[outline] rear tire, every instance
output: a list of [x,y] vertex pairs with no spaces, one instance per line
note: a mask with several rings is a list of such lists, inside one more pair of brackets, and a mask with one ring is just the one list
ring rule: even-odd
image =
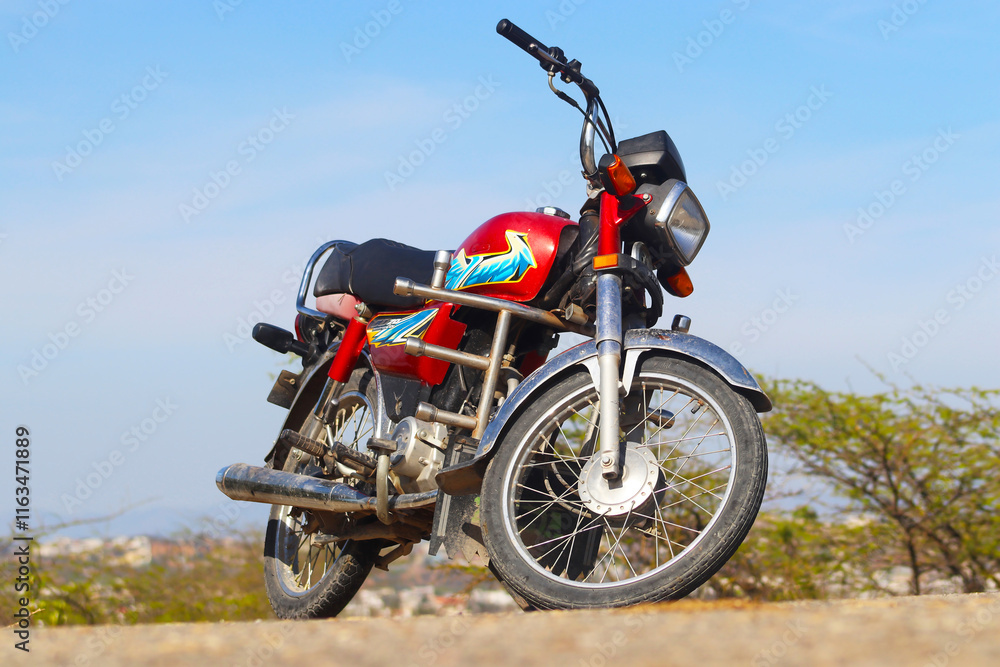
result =
[[[271,511],[264,542],[264,576],[267,595],[277,617],[283,619],[306,619],[332,617],[340,613],[355,595],[369,574],[382,546],[382,540],[323,544],[313,543],[317,527],[310,511],[275,505]],[[375,415],[373,409],[376,399],[371,373],[357,368],[343,391],[338,412],[331,427],[334,438],[346,445],[360,449],[369,436],[374,435]],[[294,448],[287,456],[283,470],[300,474],[320,476],[322,472],[311,456]],[[297,432],[325,443],[328,438],[325,427],[311,412]]]
[[628,396],[622,398],[622,424],[626,437],[626,474],[617,485],[609,485],[593,465],[597,443],[599,403],[591,375],[584,369],[553,385],[516,418],[484,476],[482,514],[485,542],[498,578],[531,606],[545,609],[613,607],[682,598],[709,579],[736,552],[756,518],[766,483],[767,453],[763,430],[752,406],[711,371],[687,361],[655,353],[640,361]]

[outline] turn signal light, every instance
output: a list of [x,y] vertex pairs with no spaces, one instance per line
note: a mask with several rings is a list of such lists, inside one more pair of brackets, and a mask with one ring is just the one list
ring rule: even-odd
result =
[[608,179],[613,187],[616,195],[620,196],[632,193],[636,188],[636,181],[628,168],[618,156],[614,154],[612,164],[607,167],[607,171]]
[[667,289],[672,295],[683,298],[689,296],[693,291],[693,285],[689,275],[683,267],[678,272],[666,278]]

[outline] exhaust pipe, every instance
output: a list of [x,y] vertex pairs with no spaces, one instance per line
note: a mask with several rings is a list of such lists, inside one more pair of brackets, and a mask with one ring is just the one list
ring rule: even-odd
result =
[[[298,507],[307,509],[337,512],[376,511],[376,498],[363,493],[345,484],[324,479],[239,463],[221,469],[216,476],[216,484],[222,493],[234,500]],[[414,509],[432,504],[437,500],[437,489],[428,492],[390,496],[388,505],[390,510]]]

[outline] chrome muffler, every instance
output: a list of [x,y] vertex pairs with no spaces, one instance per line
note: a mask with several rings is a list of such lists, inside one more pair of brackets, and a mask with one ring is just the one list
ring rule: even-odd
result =
[[[363,493],[345,484],[324,479],[240,463],[235,463],[219,471],[216,478],[216,483],[220,491],[233,500],[245,501],[337,512],[376,511],[376,498]],[[437,500],[437,489],[427,492],[389,496],[388,510],[414,509],[432,504]]]

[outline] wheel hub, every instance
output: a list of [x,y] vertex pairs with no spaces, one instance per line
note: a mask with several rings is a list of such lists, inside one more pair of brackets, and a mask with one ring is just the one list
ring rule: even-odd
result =
[[647,501],[653,495],[659,475],[659,469],[656,458],[648,448],[639,449],[636,444],[631,443],[627,446],[622,462],[622,474],[618,480],[608,480],[603,477],[599,457],[595,455],[584,465],[579,478],[578,489],[581,500],[588,509],[596,514],[614,517],[624,517]]

